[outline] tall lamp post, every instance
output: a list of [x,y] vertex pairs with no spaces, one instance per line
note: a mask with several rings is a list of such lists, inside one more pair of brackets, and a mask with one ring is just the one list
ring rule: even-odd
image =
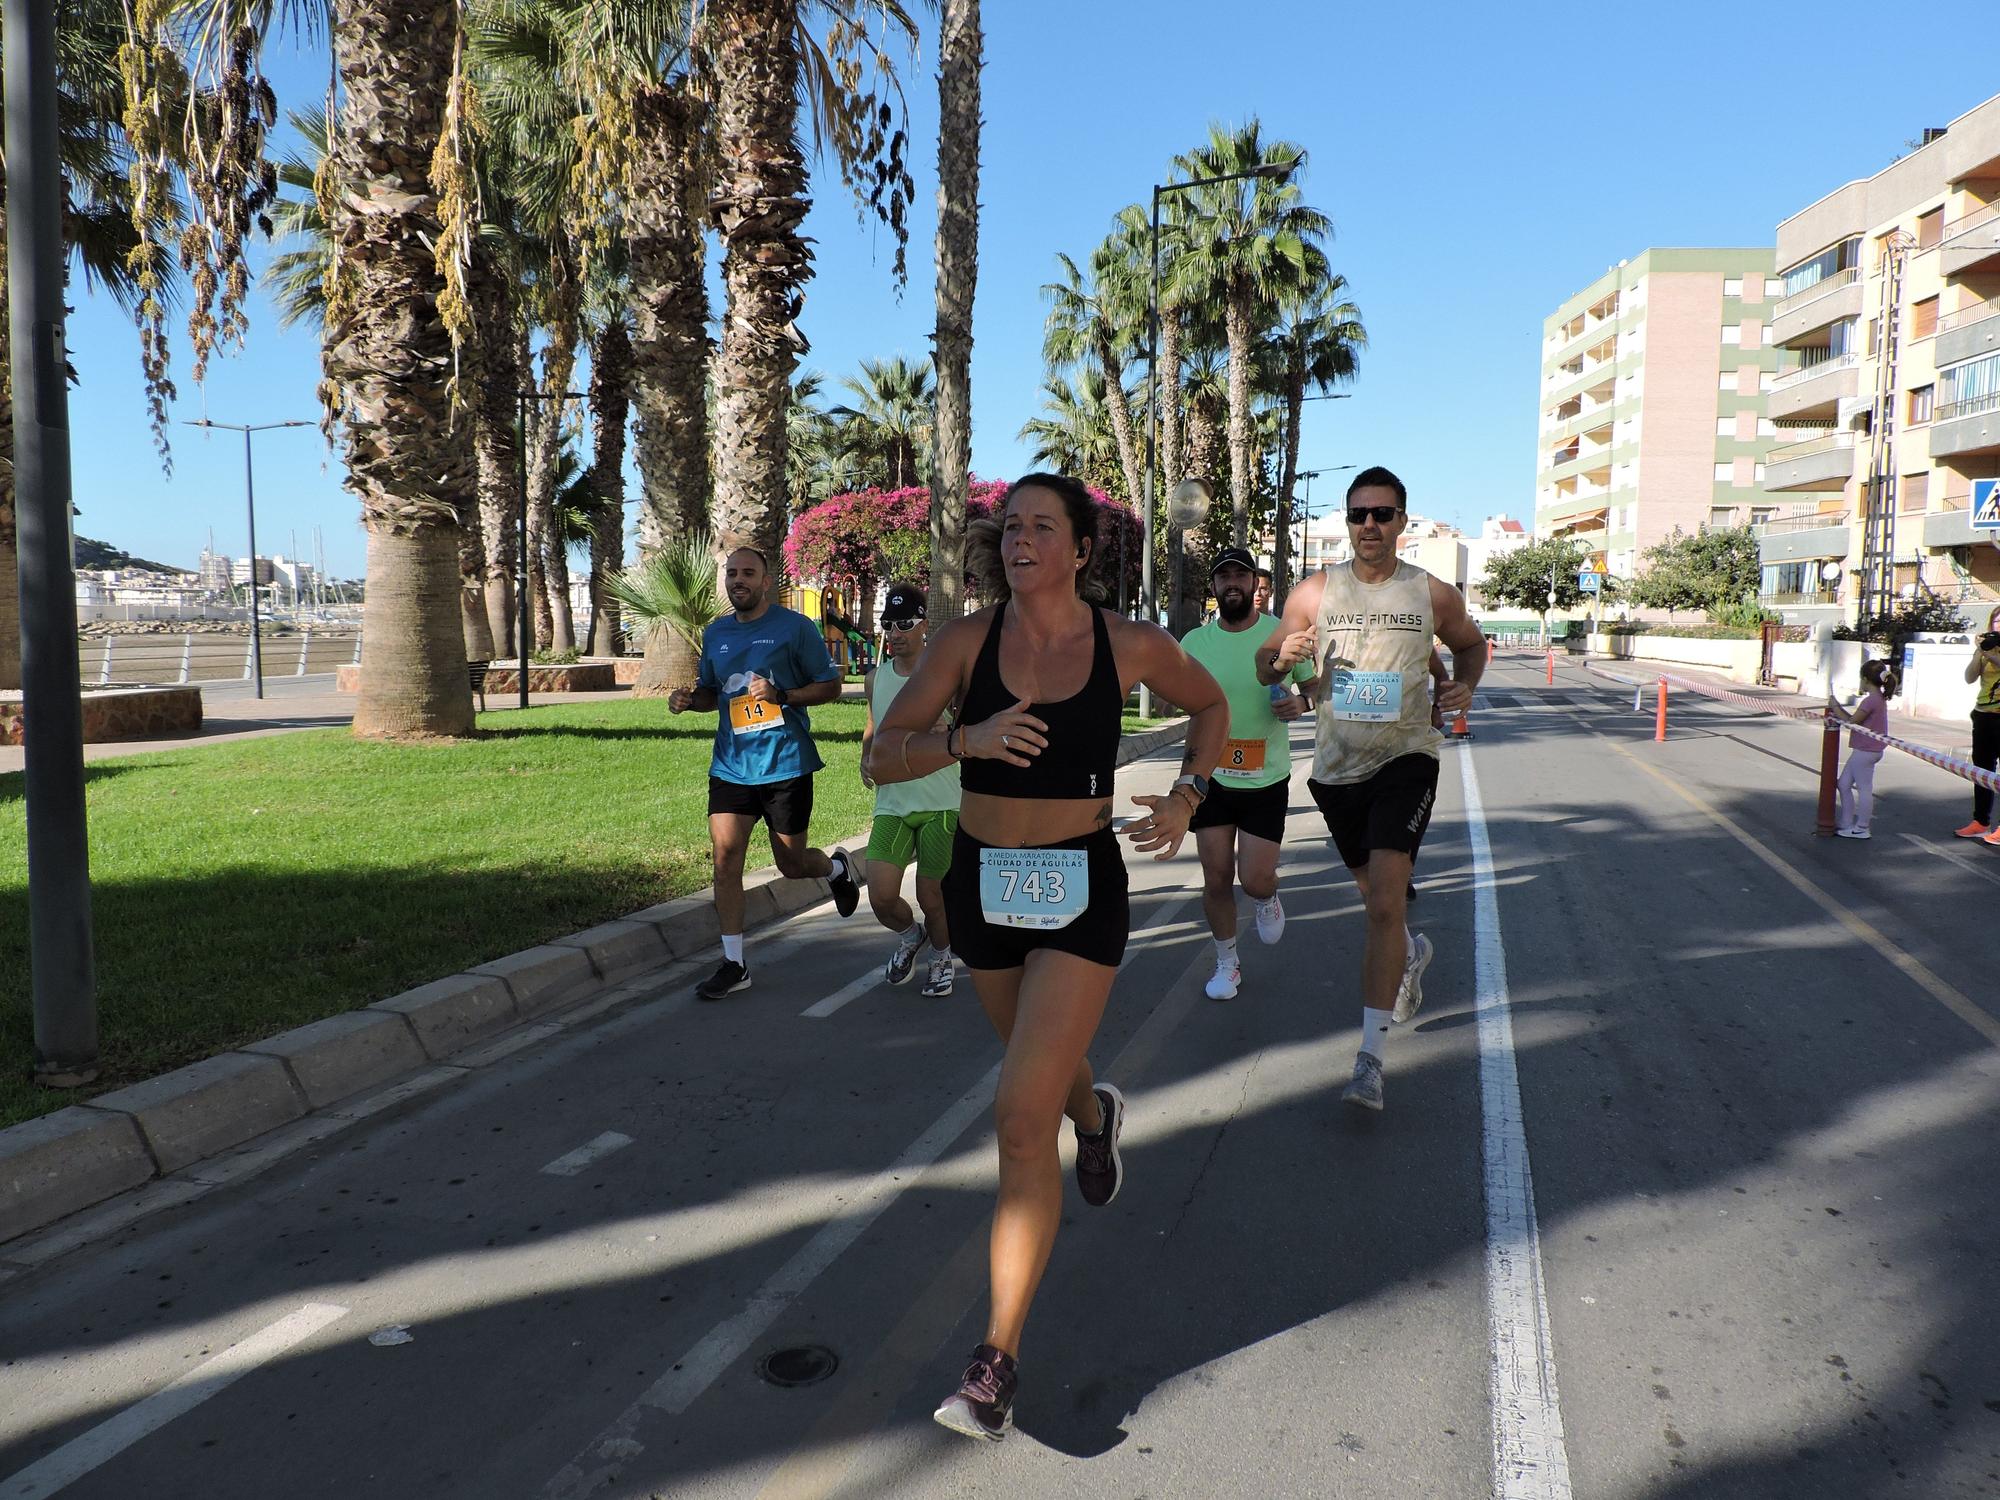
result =
[[[1276,497],[1276,555],[1273,560],[1273,597],[1282,598],[1288,591],[1290,578],[1285,555],[1289,539],[1288,495],[1281,493]],[[1351,399],[1351,393],[1342,392],[1302,396],[1302,403],[1307,401]],[[1315,473],[1331,472],[1326,469]],[[1351,464],[1341,468],[1353,468]],[[1308,479],[1308,502],[1310,480]]]
[[1297,477],[1305,481],[1306,488],[1300,520],[1300,538],[1297,554],[1302,566],[1306,553],[1311,511],[1310,490],[1312,480],[1330,474],[1355,469],[1354,463],[1299,472]]
[[[1160,253],[1159,248],[1160,203],[1164,195],[1225,182],[1251,179],[1286,180],[1296,171],[1300,158],[1287,162],[1262,164],[1246,171],[1152,186],[1150,226],[1150,288],[1148,314],[1146,448],[1146,465],[1143,508],[1145,544],[1142,559],[1142,615],[1149,621],[1157,621],[1158,612],[1152,542],[1155,512],[1157,429],[1157,365],[1160,321],[1159,314]],[[1140,689],[1140,715],[1151,716],[1151,691],[1142,683]]]
[[244,447],[249,556],[249,588],[252,630],[251,645],[251,662],[255,697],[260,700],[264,697],[261,667],[261,628],[257,568],[258,561],[254,511],[254,482],[252,464],[252,434],[258,431],[313,426],[309,421],[297,420],[260,424],[236,424],[204,419],[184,422],[193,427],[238,431],[243,435]]

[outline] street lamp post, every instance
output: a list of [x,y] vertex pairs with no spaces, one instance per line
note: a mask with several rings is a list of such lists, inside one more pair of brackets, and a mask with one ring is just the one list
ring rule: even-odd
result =
[[[1302,563],[1306,553],[1311,511],[1310,490],[1312,480],[1330,474],[1354,469],[1356,464],[1345,464],[1300,472],[1297,477],[1305,481],[1306,491],[1303,502],[1303,513],[1300,519],[1300,536],[1298,555]],[[1276,583],[1274,577],[1274,593]]]
[[[1275,554],[1273,561],[1273,598],[1283,598],[1288,591],[1289,573],[1286,554],[1289,542],[1289,516],[1288,495],[1281,493],[1276,497]],[[1351,399],[1351,393],[1344,392],[1303,396],[1302,401]],[[1310,478],[1307,479],[1307,495],[1309,503]],[[1341,468],[1352,468],[1354,465],[1345,465]],[[1332,472],[1326,469],[1314,473]]]
[[255,431],[303,427],[314,425],[301,419],[261,424],[238,424],[218,422],[205,418],[185,423],[196,427],[237,431],[243,434],[244,446],[249,556],[249,589],[252,631],[251,640],[251,663],[255,697],[260,700],[264,697],[261,667],[261,624],[259,603],[251,436]]
[[[1160,252],[1159,247],[1160,201],[1165,194],[1231,181],[1254,179],[1284,180],[1290,177],[1300,162],[1296,158],[1290,162],[1261,164],[1249,170],[1174,183],[1153,185],[1151,192],[1150,238],[1150,288],[1148,314],[1146,446],[1146,466],[1143,503],[1145,544],[1142,559],[1142,613],[1148,621],[1157,621],[1158,609],[1152,545],[1155,511],[1157,432],[1157,367],[1160,320],[1159,313]],[[1140,715],[1151,716],[1151,691],[1142,683],[1140,689]]]

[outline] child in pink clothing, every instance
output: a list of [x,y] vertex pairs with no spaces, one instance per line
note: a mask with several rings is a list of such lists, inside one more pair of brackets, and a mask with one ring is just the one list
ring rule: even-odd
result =
[[[1836,835],[1856,839],[1870,839],[1874,773],[1885,747],[1881,742],[1849,730],[1849,756],[1838,777],[1839,808]],[[1885,660],[1872,660],[1863,664],[1860,674],[1864,691],[1852,712],[1844,708],[1829,694],[1828,713],[1841,721],[1878,734],[1888,733],[1888,699],[1894,695],[1897,686],[1894,671]]]

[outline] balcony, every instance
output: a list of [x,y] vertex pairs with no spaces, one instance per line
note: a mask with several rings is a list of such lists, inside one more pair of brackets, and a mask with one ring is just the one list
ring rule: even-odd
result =
[[1778,303],[1770,327],[1770,342],[1779,345],[1791,345],[1843,318],[1858,318],[1862,310],[1862,288],[1857,267],[1849,267]]
[[2000,393],[1968,401],[1955,402],[1937,407],[1930,433],[1930,453],[1933,458],[1952,456],[1984,455],[2000,453]]
[[1988,540],[1987,534],[1975,535],[1971,528],[1971,512],[1961,496],[1957,508],[1929,512],[1923,516],[1922,539],[1924,548],[1937,550],[1971,545],[1976,541]]
[[1955,311],[1940,320],[1934,347],[1935,364],[1941,368],[2000,350],[2000,302],[1985,302]]
[[1841,399],[1856,396],[1858,389],[1858,354],[1851,352],[1785,373],[1772,381],[1768,389],[1766,413],[1773,420],[1823,415],[1831,420]]
[[1768,491],[1836,491],[1844,488],[1853,471],[1855,435],[1852,431],[1839,431],[1804,441],[1773,448],[1765,456],[1766,476],[1763,487]]
[[1757,537],[1761,564],[1768,566],[1789,562],[1846,558],[1850,543],[1850,529],[1846,512],[1804,513],[1780,518],[1752,527]]
[[2000,267],[2000,203],[1994,203],[1975,210],[1945,226],[1939,248],[1941,273],[1948,277],[1961,276],[1974,269],[1984,267]]

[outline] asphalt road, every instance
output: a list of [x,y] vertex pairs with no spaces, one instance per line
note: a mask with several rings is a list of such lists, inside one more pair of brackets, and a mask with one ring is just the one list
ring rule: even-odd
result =
[[[1437,943],[1421,1015],[1389,1040],[1386,1114],[1354,1121],[1336,1101],[1356,1044],[1360,916],[1297,773],[1283,884],[1291,925],[1273,950],[1246,933],[1243,995],[1214,1004],[1194,859],[1132,863],[1136,933],[1094,1059],[1129,1095],[1125,1190],[1103,1211],[1074,1195],[1024,1346],[1017,1433],[997,1448],[950,1436],[928,1420],[980,1333],[993,1150],[987,1112],[997,1051],[964,979],[947,1002],[864,983],[889,946],[864,909],[844,924],[827,907],[750,946],[754,988],[718,1006],[693,1004],[687,965],[593,1025],[362,1123],[270,1169],[0,1288],[0,1496],[826,1497],[1832,1497],[2000,1495],[2000,1228],[1992,1150],[2000,1098],[2000,854],[1953,844],[1964,784],[1906,758],[1884,763],[1872,843],[1812,838],[1816,732],[1720,707],[1678,704],[1668,744],[1618,691],[1506,657],[1487,679],[1471,745],[1447,746],[1414,921]],[[832,1375],[796,1388],[759,1378],[764,1356],[803,1345],[833,1352]],[[1122,772],[1123,790],[1163,786],[1173,753]]]

